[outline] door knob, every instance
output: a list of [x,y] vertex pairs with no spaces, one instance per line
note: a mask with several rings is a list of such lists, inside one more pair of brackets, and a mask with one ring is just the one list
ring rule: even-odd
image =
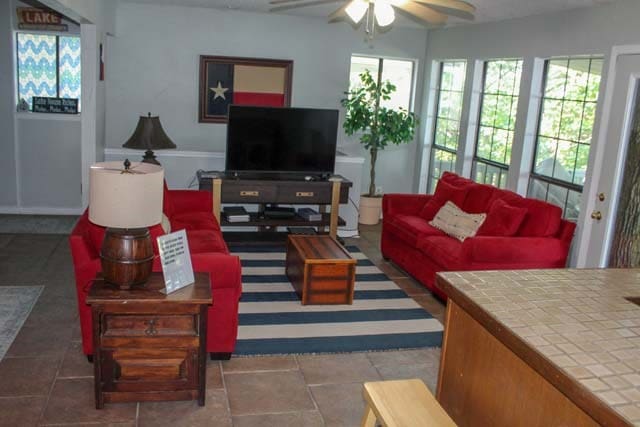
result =
[[596,220],[599,221],[602,219],[602,213],[599,211],[593,211],[591,215],[591,218]]

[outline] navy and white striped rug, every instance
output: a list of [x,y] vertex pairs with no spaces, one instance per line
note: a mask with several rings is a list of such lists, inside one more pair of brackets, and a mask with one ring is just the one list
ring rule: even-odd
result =
[[422,308],[383,273],[355,246],[347,246],[348,250],[357,261],[354,300],[353,305],[311,305],[303,306],[285,274],[285,246],[230,246],[231,252],[240,257],[242,264],[243,295],[240,302],[238,339],[234,355],[256,355],[357,352],[441,346],[443,328],[441,323]]

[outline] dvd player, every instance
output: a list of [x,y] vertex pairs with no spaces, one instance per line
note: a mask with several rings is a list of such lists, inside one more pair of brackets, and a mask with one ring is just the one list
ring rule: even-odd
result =
[[279,219],[292,218],[296,216],[295,208],[289,207],[285,207],[269,206],[265,208],[263,213],[265,217],[275,219],[275,218]]

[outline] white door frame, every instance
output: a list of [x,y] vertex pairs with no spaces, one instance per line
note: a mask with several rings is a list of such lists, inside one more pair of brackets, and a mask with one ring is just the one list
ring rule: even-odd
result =
[[[583,224],[577,247],[577,254],[575,258],[577,267],[605,267],[607,263],[608,247],[610,241],[617,205],[616,201],[619,191],[619,185],[622,175],[622,167],[616,167],[614,171],[604,170],[604,163],[607,133],[609,128],[617,71],[618,57],[626,55],[640,55],[640,45],[621,45],[612,47],[606,75],[606,82],[602,112],[596,140],[592,147],[589,168],[590,172],[585,183],[583,194],[583,200],[579,224]],[[604,173],[615,173],[614,184],[611,194],[607,195],[611,208],[609,214],[605,216],[606,237],[602,247],[600,258],[597,265],[587,265],[588,261],[587,257],[589,248],[593,244],[591,212],[596,209],[597,196],[600,191],[601,179]],[[623,138],[628,137],[628,128],[629,112],[627,107],[625,111],[626,116],[623,123],[625,127],[615,148],[621,147],[624,142]],[[615,164],[619,166],[623,160],[626,150],[618,150]],[[627,95],[627,104],[631,101]]]

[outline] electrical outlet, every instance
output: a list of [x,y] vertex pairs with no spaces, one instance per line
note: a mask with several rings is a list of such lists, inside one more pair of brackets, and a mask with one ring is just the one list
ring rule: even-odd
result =
[[376,187],[375,191],[376,195],[381,195],[383,194],[383,190],[382,186],[376,186]]

